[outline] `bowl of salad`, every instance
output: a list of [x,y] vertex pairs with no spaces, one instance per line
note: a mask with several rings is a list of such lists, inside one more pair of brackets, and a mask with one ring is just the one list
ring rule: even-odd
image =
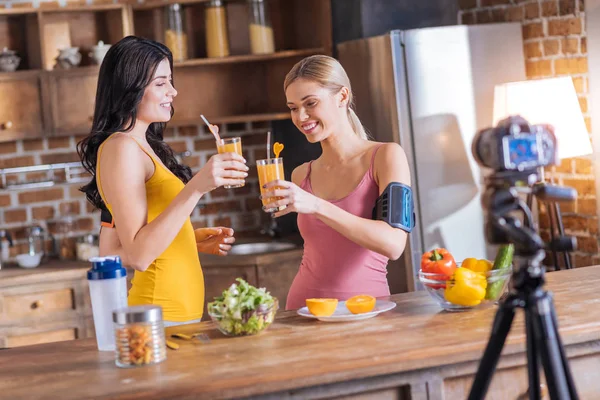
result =
[[212,320],[220,331],[227,336],[238,336],[255,335],[265,330],[273,321],[278,308],[278,299],[274,297],[264,288],[257,288],[249,284],[240,277],[229,288],[224,291],[221,296],[214,298],[214,301],[207,304],[208,312]]

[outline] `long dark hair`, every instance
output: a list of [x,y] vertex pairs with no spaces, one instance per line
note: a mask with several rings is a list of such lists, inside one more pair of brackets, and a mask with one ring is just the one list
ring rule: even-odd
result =
[[[90,134],[77,144],[77,151],[84,167],[92,176],[92,180],[80,189],[95,207],[102,209],[106,208],[99,194],[96,179],[97,154],[100,146],[111,134],[118,132],[127,132],[132,130],[136,122],[138,106],[142,100],[145,89],[150,83],[160,62],[167,59],[173,72],[173,63],[172,54],[166,46],[157,42],[133,36],[127,36],[115,44],[108,50],[100,68],[97,88],[93,121]],[[191,179],[192,173],[189,167],[179,164],[172,150],[163,140],[163,132],[167,124],[156,122],[150,124],[146,132],[146,138],[150,146],[166,167],[185,183]]]

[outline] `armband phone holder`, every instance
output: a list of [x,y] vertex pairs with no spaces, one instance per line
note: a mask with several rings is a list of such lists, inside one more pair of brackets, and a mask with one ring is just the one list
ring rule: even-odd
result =
[[415,225],[415,218],[413,196],[412,190],[410,186],[396,182],[391,182],[379,197],[376,202],[373,212],[372,219],[384,221],[393,227],[400,229],[410,233]]

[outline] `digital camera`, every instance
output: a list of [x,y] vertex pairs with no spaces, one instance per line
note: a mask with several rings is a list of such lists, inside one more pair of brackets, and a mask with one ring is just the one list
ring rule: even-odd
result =
[[472,152],[475,159],[479,164],[497,171],[524,171],[557,164],[558,160],[556,137],[551,126],[547,125],[531,125],[523,118],[519,116],[511,116],[499,122],[496,127],[484,129],[477,133],[472,143]]

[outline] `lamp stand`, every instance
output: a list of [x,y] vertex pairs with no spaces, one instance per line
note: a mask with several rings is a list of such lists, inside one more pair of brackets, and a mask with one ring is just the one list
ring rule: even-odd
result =
[[[563,221],[558,202],[544,202],[548,208],[548,211],[550,223],[550,228],[551,240],[555,240],[557,236],[555,231],[558,230],[558,237],[565,237]],[[555,270],[560,270],[558,259],[558,252],[563,257],[564,263],[566,269],[572,269],[573,267],[568,252],[564,251],[557,251],[556,249],[552,249]],[[542,167],[539,174],[540,178],[538,182],[533,185],[535,186],[546,185],[545,178],[545,169]],[[533,194],[530,192],[527,196],[527,206],[531,209],[533,201]],[[538,216],[539,214],[539,206],[538,208]],[[539,205],[539,198],[538,203]]]

